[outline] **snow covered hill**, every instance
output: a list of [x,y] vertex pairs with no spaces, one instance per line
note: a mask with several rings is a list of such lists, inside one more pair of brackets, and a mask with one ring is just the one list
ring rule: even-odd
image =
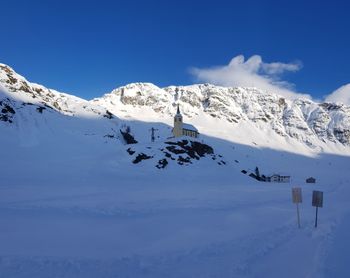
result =
[[[154,120],[161,118],[171,118],[174,114],[176,102],[180,104],[183,112],[190,121],[197,122],[197,119],[207,116],[221,120],[220,122],[226,123],[232,128],[245,126],[258,131],[262,130],[267,133],[272,131],[282,137],[296,139],[312,148],[322,147],[326,143],[338,143],[350,146],[350,107],[341,104],[327,103],[316,103],[306,99],[289,100],[275,94],[271,94],[256,88],[228,88],[205,84],[177,87],[173,86],[161,89],[150,83],[134,83],[114,90],[100,98],[95,99],[91,102],[107,108],[120,116],[132,115],[136,119],[143,120],[148,113],[139,113],[140,109],[149,108],[156,113],[151,114]],[[208,134],[213,127],[207,117],[204,121],[209,121],[207,126],[205,122],[201,124],[202,132]],[[229,139],[235,138],[234,133],[224,138]]]
[[[102,97],[89,101],[64,93],[59,92],[28,81],[7,65],[0,64],[0,107],[0,127],[4,134],[12,134],[3,138],[7,143],[10,137],[15,158],[21,147],[34,147],[40,149],[36,152],[53,152],[51,148],[66,150],[88,154],[87,148],[96,149],[109,154],[111,163],[117,163],[123,167],[130,167],[136,160],[146,167],[166,169],[174,167],[192,164],[205,158],[212,164],[223,166],[234,165],[237,174],[243,171],[252,172],[257,166],[265,174],[276,172],[292,172],[283,168],[279,162],[266,159],[269,150],[274,150],[278,155],[281,151],[304,156],[315,157],[325,154],[341,154],[350,155],[350,107],[341,104],[317,103],[305,99],[291,100],[253,88],[225,88],[206,84],[177,87],[173,86],[162,89],[150,83],[134,83],[117,89]],[[212,154],[202,155],[189,155],[185,149],[196,143],[185,138],[186,145],[171,138],[173,119],[178,103],[185,120],[198,128],[201,135],[197,142],[213,149]],[[122,135],[126,126],[137,141],[137,145],[127,145]],[[264,154],[247,159],[246,153],[237,149],[253,150]],[[63,151],[53,153],[53,159],[64,160]],[[169,148],[176,148],[166,144],[175,144],[181,149],[169,154]],[[151,142],[151,128],[156,130],[155,142]],[[70,142],[82,142],[78,146]],[[306,176],[298,174],[301,178]]]
[[[169,168],[172,164],[179,166],[193,164],[208,157],[209,164],[224,165],[214,151],[207,154],[199,152],[193,154],[184,149],[194,144],[206,146],[204,143],[187,141],[189,146],[181,145],[181,139],[178,146],[177,140],[171,139],[171,127],[161,122],[155,123],[144,123],[140,121],[131,121],[127,119],[120,119],[105,108],[97,104],[29,82],[8,66],[0,64],[0,132],[7,135],[1,138],[1,145],[7,145],[8,150],[5,154],[7,163],[2,167],[7,171],[3,178],[8,184],[21,183],[28,178],[31,183],[46,181],[53,175],[57,175],[57,180],[69,178],[76,183],[82,183],[100,178],[93,174],[96,170],[106,171],[111,170],[114,175],[120,174],[124,175],[125,169],[131,168],[137,171],[136,164],[141,164],[149,170]],[[138,141],[138,145],[127,145],[121,133],[127,126]],[[156,142],[151,145],[150,132],[151,127],[156,127],[157,133]],[[47,168],[51,164],[50,177],[41,175],[42,170]],[[108,155],[103,164],[98,157]],[[80,168],[78,176],[71,170]],[[176,145],[182,150],[178,151],[174,149]],[[140,157],[147,157],[147,159],[140,159]],[[32,165],[28,169],[28,164]],[[119,169],[115,169],[117,164]]]
[[[149,83],[130,84],[100,98],[88,101],[31,83],[4,64],[0,64],[0,228],[0,278],[41,277],[242,277],[348,277],[347,262],[342,250],[347,235],[350,211],[348,199],[350,192],[349,166],[350,158],[349,125],[349,107],[340,104],[316,103],[309,100],[290,100],[252,88],[223,88],[205,84],[161,89]],[[185,121],[196,126],[201,134],[198,140],[188,137],[169,139],[178,102]],[[293,185],[302,187],[304,201],[301,205],[302,229],[296,227],[295,208],[291,201],[290,190]],[[320,220],[318,229],[313,229],[314,209],[310,206],[312,190],[322,190],[325,197],[324,208],[320,209]],[[276,183],[260,182],[248,175],[256,172],[257,166],[261,175],[286,174],[291,176],[291,183]],[[127,131],[135,138],[136,144],[128,144],[120,131]],[[308,184],[304,181],[311,176],[316,178],[316,184]],[[151,140],[151,128],[156,130],[155,142]]]
[[[181,87],[172,86],[162,89],[150,83],[134,83],[117,89],[102,97],[89,101],[64,93],[59,92],[28,81],[7,65],[0,64],[0,107],[0,128],[3,134],[11,135],[1,138],[12,150],[14,159],[35,149],[36,155],[51,153],[53,160],[62,162],[55,169],[62,167],[69,172],[72,168],[70,156],[87,157],[79,164],[84,170],[84,175],[91,173],[88,169],[97,163],[93,156],[100,153],[108,153],[107,165],[103,165],[105,170],[115,164],[119,165],[121,173],[126,168],[144,167],[145,174],[156,169],[170,169],[176,176],[177,166],[188,166],[194,163],[201,167],[207,163],[224,167],[229,173],[234,166],[236,175],[241,175],[241,172],[253,173],[257,166],[266,176],[275,173],[288,172],[296,178],[305,179],[307,172],[301,169],[293,173],[281,159],[277,158],[281,152],[312,157],[333,154],[350,155],[350,107],[340,104],[323,103],[319,104],[306,99],[290,100],[253,88],[225,88],[206,84]],[[203,155],[188,153],[187,149],[196,144],[191,138],[187,138],[185,145],[171,137],[173,118],[178,103],[186,121],[193,124],[198,128],[201,135],[197,143],[209,146],[214,151]],[[123,131],[127,126],[136,140],[137,144],[127,145],[122,135]],[[40,161],[35,161],[31,171],[39,173],[42,166]],[[156,130],[155,142],[151,142],[151,128]],[[23,165],[11,171],[22,171],[28,168]],[[24,157],[18,163],[29,163]],[[275,152],[275,160],[268,159]],[[18,179],[24,175],[15,175]],[[12,178],[12,184],[17,178]],[[249,153],[256,154],[249,157]],[[116,174],[112,167],[111,171]]]
[[[6,65],[0,63],[0,84],[8,93],[7,103],[9,99],[21,101],[24,107],[27,103],[44,107],[36,111],[42,111],[47,108],[68,116],[113,118],[113,114],[123,120],[129,120],[147,122],[159,122],[172,126],[173,117],[176,105],[180,104],[181,110],[186,119],[197,126],[202,134],[248,145],[257,144],[261,146],[289,150],[295,150],[295,144],[301,143],[311,149],[318,151],[334,152],[336,150],[342,153],[350,147],[350,107],[341,104],[327,103],[316,103],[306,99],[289,100],[276,95],[254,88],[231,88],[219,87],[207,84],[161,88],[149,83],[135,83],[116,89],[100,98],[88,101],[29,82]],[[3,112],[3,119],[15,117]],[[172,134],[168,131],[168,135],[162,134],[164,140]]]
[[[54,90],[46,88],[45,87],[28,81],[23,77],[16,73],[13,69],[6,65],[0,63],[0,79],[1,99],[8,99],[30,105],[45,106],[43,109],[49,108],[61,113],[62,115],[93,117],[101,116],[110,117],[111,115],[104,109],[98,106],[90,104],[89,102],[80,98],[67,94],[58,92]],[[19,110],[19,107],[14,108]]]

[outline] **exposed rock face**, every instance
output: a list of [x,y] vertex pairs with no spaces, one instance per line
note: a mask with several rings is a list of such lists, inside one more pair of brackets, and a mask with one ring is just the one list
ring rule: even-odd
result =
[[150,83],[134,83],[114,90],[100,98],[91,101],[107,108],[114,107],[121,109],[127,106],[148,106],[156,112],[167,115],[173,115],[175,103],[180,103],[183,113],[189,118],[205,113],[215,118],[219,118],[235,125],[242,122],[250,122],[258,128],[265,126],[281,136],[295,138],[313,148],[316,138],[324,142],[330,141],[350,145],[350,107],[341,104],[327,103],[316,103],[307,99],[290,100],[255,88],[232,88],[220,87],[208,84],[203,84],[187,86],[172,86],[162,89]]
[[13,105],[10,99],[4,99],[0,101],[0,121],[12,123],[13,121],[13,117],[16,113],[12,105]]
[[[245,123],[257,129],[271,130],[280,136],[287,138],[294,138],[314,148],[321,141],[339,143],[345,145],[350,145],[350,107],[342,104],[326,103],[316,103],[307,99],[290,100],[255,88],[232,88],[220,87],[208,84],[203,84],[187,86],[172,86],[162,89],[150,83],[135,83],[116,89],[100,98],[89,101],[52,90],[40,85],[29,82],[6,65],[0,63],[0,85],[9,92],[19,96],[23,103],[37,105],[39,114],[43,112],[44,107],[53,109],[60,113],[68,115],[78,115],[100,116],[113,120],[112,109],[148,107],[161,116],[172,117],[175,110],[176,103],[180,103],[182,113],[188,118],[196,117],[204,113],[214,118],[220,119],[234,125]],[[16,105],[12,105],[6,97],[0,97],[2,113],[1,120],[7,122],[15,120],[16,115],[3,105],[8,105],[16,112]]]
[[127,132],[120,130],[120,132],[122,135],[126,144],[137,144],[138,142],[139,141],[135,140],[134,136],[128,132]]
[[114,117],[110,112],[103,108],[91,105],[88,101],[68,94],[62,93],[28,81],[23,77],[15,72],[13,69],[6,65],[0,63],[0,85],[13,95],[18,97],[19,100],[24,101],[28,104],[32,104],[49,107],[63,114],[70,115],[75,115],[77,111],[92,114],[100,115],[110,119]]
[[129,148],[126,150],[129,155],[133,157],[132,163],[137,164],[144,160],[149,160],[157,157],[158,160],[155,166],[159,169],[165,169],[169,163],[175,163],[179,165],[188,165],[200,160],[205,157],[209,157],[216,163],[219,165],[226,165],[226,163],[223,159],[222,155],[216,155],[213,148],[206,144],[197,141],[181,140],[179,141],[169,141],[165,142],[161,148],[157,147],[157,148],[148,147],[147,149],[143,149],[142,152],[138,152],[131,148]]

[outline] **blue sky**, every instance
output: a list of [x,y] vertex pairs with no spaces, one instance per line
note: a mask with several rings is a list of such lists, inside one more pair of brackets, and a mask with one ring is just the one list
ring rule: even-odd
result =
[[[255,85],[254,77],[258,76],[275,85],[300,93],[308,93],[318,100],[344,85],[350,83],[350,19],[349,15],[350,5],[345,1],[184,1],[102,1],[48,1],[18,1],[14,0],[8,1],[1,0],[1,27],[0,62],[7,64],[31,81],[62,91],[74,94],[88,99],[99,96],[110,91],[114,88],[133,82],[151,82],[159,86],[184,85],[205,81],[222,84],[222,71],[235,56],[244,55],[245,59],[238,62],[245,70],[252,71],[253,76],[245,75]],[[227,84],[234,84],[240,76],[234,67],[231,71],[226,72]],[[246,61],[253,56],[255,67],[246,69]],[[281,66],[271,74],[272,69],[277,62]],[[230,80],[231,74],[235,76],[234,81]],[[214,66],[218,71],[212,72]]]

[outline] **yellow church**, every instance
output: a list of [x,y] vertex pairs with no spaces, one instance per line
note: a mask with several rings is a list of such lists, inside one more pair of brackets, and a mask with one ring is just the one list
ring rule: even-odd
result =
[[199,133],[198,131],[193,125],[189,124],[183,123],[183,118],[180,112],[180,109],[178,104],[177,108],[177,112],[174,117],[174,126],[172,131],[174,137],[189,136],[194,138],[198,138]]

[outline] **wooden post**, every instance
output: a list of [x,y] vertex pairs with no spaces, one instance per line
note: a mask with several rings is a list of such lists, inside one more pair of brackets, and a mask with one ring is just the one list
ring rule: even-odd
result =
[[300,187],[295,187],[293,188],[292,189],[292,200],[294,204],[295,202],[297,209],[297,214],[298,228],[300,228],[301,227],[300,222],[299,204],[300,203],[302,203],[302,191]]
[[321,207],[322,209],[323,205],[323,192],[319,191],[313,191],[312,200],[312,206],[316,207],[315,225],[315,228],[317,228],[318,216],[318,208]]
[[299,203],[296,203],[297,209],[297,214],[298,224],[298,228],[301,228],[300,221],[299,207]]

